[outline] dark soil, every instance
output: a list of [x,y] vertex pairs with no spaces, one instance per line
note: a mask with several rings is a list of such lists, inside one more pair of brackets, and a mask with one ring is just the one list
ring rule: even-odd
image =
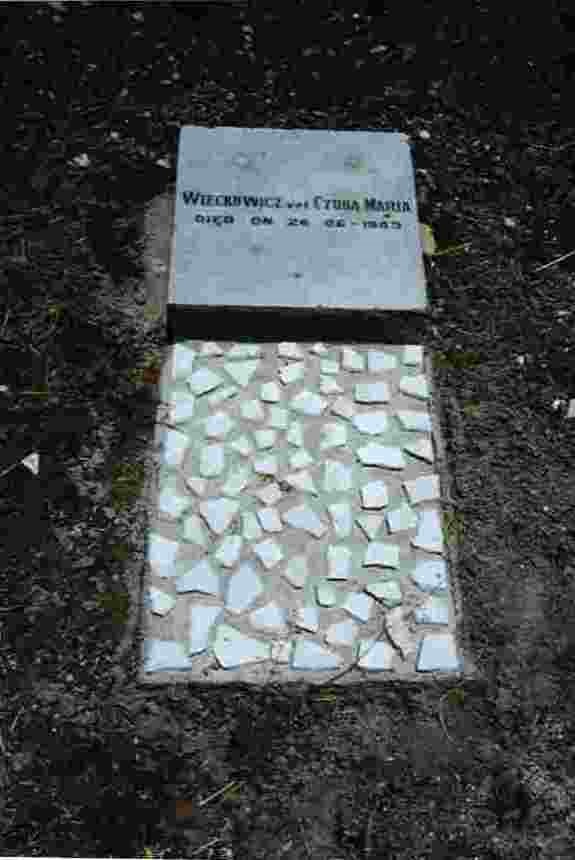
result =
[[[39,476],[18,465],[0,477],[0,850],[3,856],[143,856],[185,857],[219,837],[211,856],[273,860],[406,860],[570,858],[575,857],[575,540],[574,423],[565,418],[568,399],[575,396],[573,298],[575,256],[538,273],[536,268],[573,250],[575,141],[573,124],[574,16],[567,3],[414,3],[291,3],[217,4],[5,3],[1,10],[3,180],[2,184],[0,302],[0,411],[1,473],[32,451],[41,451]],[[141,315],[143,213],[150,200],[174,186],[177,131],[183,124],[399,130],[412,134],[421,220],[432,225],[441,248],[469,242],[468,250],[428,261],[430,311],[423,338],[436,357],[438,390],[452,486],[450,508],[458,514],[456,578],[464,612],[459,636],[481,676],[462,685],[369,683],[328,696],[312,690],[178,687],[148,689],[137,685],[138,640],[131,628],[128,577],[141,570],[145,522],[118,489],[119,465],[144,461],[154,413],[154,358],[166,340],[162,321],[143,327],[127,312],[113,311],[103,297],[115,295]],[[199,803],[234,780],[238,788]]]

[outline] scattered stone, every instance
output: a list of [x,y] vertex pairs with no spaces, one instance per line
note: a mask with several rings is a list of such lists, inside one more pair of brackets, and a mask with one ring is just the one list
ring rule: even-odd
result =
[[448,586],[447,569],[445,561],[441,560],[419,561],[415,569],[411,575],[411,577],[420,590],[428,593],[432,593],[446,591]]
[[367,359],[368,365],[368,371],[371,373],[379,373],[394,369],[397,365],[397,360],[394,356],[381,351],[368,351]]
[[223,567],[230,568],[236,564],[240,556],[243,540],[241,536],[233,535],[224,538],[214,556],[215,560],[220,563]]
[[187,384],[194,395],[199,396],[216,388],[223,383],[222,378],[207,368],[201,368],[193,373],[187,380]]
[[211,407],[214,407],[225,401],[234,397],[239,393],[239,389],[234,386],[225,386],[207,397],[207,401]]
[[287,441],[292,445],[299,447],[304,446],[304,441],[303,432],[301,424],[297,422],[293,422],[290,426],[286,436]]
[[358,620],[364,623],[368,621],[370,616],[373,601],[368,595],[362,592],[351,592],[348,596],[342,608]]
[[325,638],[327,643],[331,645],[337,646],[341,645],[345,646],[349,646],[353,644],[355,640],[357,628],[353,621],[348,620],[333,625],[328,628]]
[[371,671],[383,671],[392,669],[395,652],[391,645],[386,642],[372,639],[370,640],[363,640],[359,643],[358,650],[358,667],[364,669]]
[[387,488],[384,482],[380,481],[374,481],[364,485],[361,489],[361,493],[362,507],[366,509],[380,509],[388,504],[388,497]]
[[200,503],[199,510],[202,517],[207,523],[212,532],[219,535],[224,533],[224,532],[238,512],[240,507],[239,503],[226,498],[221,497],[206,500]]
[[171,393],[168,411],[168,420],[170,424],[176,425],[188,422],[192,419],[195,409],[195,397],[190,393],[183,391],[176,390]]
[[409,530],[416,527],[418,521],[417,514],[407,504],[403,504],[399,507],[386,513],[386,518],[389,529],[391,533]]
[[305,373],[305,367],[303,363],[284,366],[280,368],[278,372],[281,382],[285,385],[291,384],[301,379]]
[[283,574],[294,588],[303,588],[308,575],[308,571],[307,560],[305,556],[302,555],[293,557],[284,568]]
[[282,497],[282,493],[277,483],[273,482],[255,493],[258,499],[266,505],[273,505],[279,501]]
[[370,413],[363,413],[357,414],[353,417],[352,422],[355,428],[361,433],[371,435],[377,435],[386,431],[388,424],[388,418],[385,412],[372,412]]
[[374,466],[391,469],[402,469],[406,465],[400,448],[394,447],[384,446],[372,443],[357,450],[357,454],[359,459],[364,466]]
[[196,356],[195,351],[181,344],[175,344],[172,353],[172,380],[188,377],[192,371]]
[[431,432],[431,417],[427,412],[397,411],[397,417],[404,429],[411,431]]
[[152,613],[161,616],[167,615],[173,608],[176,602],[172,596],[163,591],[154,587],[150,587],[148,590],[148,604]]
[[440,516],[438,510],[428,510],[420,512],[419,517],[418,530],[415,537],[411,539],[412,546],[434,553],[442,553],[444,547]]
[[226,358],[231,360],[255,358],[261,355],[261,349],[259,345],[255,344],[249,344],[236,344],[226,353]]
[[217,343],[213,342],[205,342],[202,347],[200,352],[202,356],[209,357],[215,357],[223,355],[224,351]]
[[403,353],[403,365],[421,366],[423,362],[423,347],[419,345],[405,345]]
[[280,546],[272,540],[268,539],[254,545],[253,550],[260,560],[266,569],[270,569],[276,566],[283,558],[283,552]]
[[374,597],[383,601],[387,608],[392,608],[398,606],[402,603],[402,593],[398,582],[394,580],[382,580],[365,586],[365,590]]
[[285,483],[303,492],[311,493],[310,494],[318,497],[318,492],[314,482],[308,470],[286,475],[284,479]]
[[259,578],[251,564],[246,562],[241,564],[237,572],[231,576],[229,581],[226,602],[226,608],[230,611],[236,613],[242,612],[252,605],[264,590]]
[[344,369],[350,372],[362,372],[365,368],[365,361],[363,355],[350,348],[344,347],[342,349],[342,365]]
[[355,401],[359,403],[387,403],[390,399],[390,392],[387,383],[383,382],[375,383],[359,383],[355,385],[354,394]]
[[404,450],[416,457],[430,463],[433,463],[434,455],[433,447],[431,439],[422,439],[414,443],[407,444],[403,446]]
[[225,669],[237,669],[246,664],[265,661],[271,658],[271,644],[245,636],[233,628],[226,625],[219,625],[217,638],[214,644],[214,653],[221,667]]
[[222,473],[225,467],[225,461],[224,448],[220,445],[215,444],[202,447],[200,458],[199,470],[201,475],[206,478],[218,476]]
[[233,378],[236,383],[242,387],[246,387],[250,382],[256,371],[259,365],[259,360],[247,361],[235,364],[225,364],[224,367],[225,371]]
[[279,532],[283,530],[283,525],[276,509],[271,507],[266,507],[257,511],[257,516],[260,524],[264,531],[269,532]]
[[276,458],[272,456],[262,457],[254,461],[253,466],[256,473],[263,475],[275,476],[278,471],[278,466]]
[[244,435],[240,437],[234,441],[230,443],[230,447],[234,449],[244,457],[250,456],[253,452],[253,447],[248,437]]
[[250,482],[251,473],[249,468],[246,466],[240,466],[231,472],[226,482],[222,488],[222,493],[227,496],[238,496],[247,487]]
[[206,606],[194,605],[189,608],[190,641],[189,654],[196,654],[204,652],[208,648],[209,635],[210,631],[221,611],[221,607],[217,606]]
[[242,417],[246,420],[257,422],[263,421],[265,416],[265,411],[261,403],[257,400],[244,401],[240,406],[240,410]]
[[281,515],[285,523],[297,529],[301,529],[309,533],[318,538],[321,538],[327,530],[327,526],[325,526],[315,512],[310,508],[304,505],[290,509]]
[[299,628],[314,633],[319,630],[319,612],[316,606],[309,606],[307,607],[298,608],[294,620],[294,625]]
[[343,660],[338,656],[331,653],[323,648],[318,644],[307,640],[298,640],[295,644],[292,660],[292,668],[303,670],[314,670],[335,669],[341,666]]
[[320,393],[324,395],[328,395],[337,394],[343,393],[344,389],[332,378],[327,376],[321,376],[320,379]]
[[326,582],[320,582],[315,588],[317,602],[320,606],[329,607],[334,606],[337,601],[337,593],[334,587]]
[[244,539],[248,541],[258,540],[263,535],[256,516],[254,512],[247,512],[242,514],[243,534]]
[[384,521],[384,517],[382,515],[372,514],[365,514],[356,518],[357,523],[369,540],[374,540],[376,537]]
[[458,671],[461,669],[461,664],[457,654],[456,644],[452,633],[435,633],[433,634],[426,634],[421,641],[416,666],[417,671],[447,671],[445,672]]
[[400,553],[399,546],[372,541],[367,546],[363,563],[364,566],[377,566],[395,568],[399,567],[399,559]]
[[250,621],[254,626],[264,628],[278,633],[283,632],[285,627],[285,610],[279,608],[275,602],[271,602],[250,614]]
[[290,468],[295,471],[313,465],[314,461],[313,457],[305,450],[300,450],[290,456],[289,460]]
[[320,450],[327,450],[336,447],[346,446],[347,442],[347,429],[345,425],[337,423],[328,423],[322,426],[322,434],[323,438],[320,446]]
[[192,663],[190,657],[186,655],[182,643],[171,640],[148,639],[145,644],[144,671],[148,673],[159,671],[172,671],[192,668]]
[[305,356],[298,344],[291,342],[283,342],[278,345],[278,356],[285,359],[289,359],[300,360],[305,358]]
[[274,382],[263,383],[260,389],[260,397],[263,402],[276,403],[281,400],[281,391],[278,385]]
[[351,576],[352,562],[352,552],[348,547],[342,546],[329,546],[327,550],[328,573],[327,578],[333,580],[346,580]]
[[260,430],[255,432],[254,435],[257,450],[263,450],[272,448],[275,446],[277,439],[277,431],[270,429]]
[[226,437],[236,423],[225,413],[218,413],[210,416],[205,422],[205,433],[208,438],[217,438],[222,439]]
[[164,433],[162,445],[162,463],[167,466],[175,467],[180,466],[184,458],[187,449],[190,445],[190,438],[180,431],[168,429]]
[[325,464],[324,479],[324,490],[326,493],[337,492],[346,492],[352,490],[353,478],[353,471],[351,467],[342,463],[335,461],[329,461]]
[[176,581],[176,589],[178,593],[197,592],[217,597],[220,597],[220,582],[218,574],[215,573],[208,559],[203,559],[192,567],[191,570],[186,573]]
[[203,478],[192,476],[190,477],[185,477],[184,480],[187,487],[193,494],[200,497],[204,495],[206,490],[207,485],[207,481]]
[[320,373],[328,375],[337,375],[340,369],[338,361],[328,360],[322,360],[320,363]]
[[352,532],[353,526],[352,512],[351,505],[347,503],[335,503],[328,506],[328,510],[336,536],[340,538],[345,538],[350,536]]
[[287,429],[289,421],[289,415],[288,410],[281,407],[271,406],[269,410],[268,426],[281,430]]
[[405,394],[423,400],[427,400],[429,397],[429,392],[428,383],[424,374],[419,375],[404,377],[400,380],[399,391]]
[[184,521],[182,533],[185,541],[194,543],[204,548],[208,545],[204,532],[204,528],[200,517],[196,514],[191,514]]
[[317,416],[321,415],[328,403],[316,394],[309,391],[303,391],[291,400],[291,405],[294,410],[309,416]]
[[332,413],[349,420],[355,415],[355,408],[352,402],[348,399],[344,397],[339,397],[333,404],[330,410]]

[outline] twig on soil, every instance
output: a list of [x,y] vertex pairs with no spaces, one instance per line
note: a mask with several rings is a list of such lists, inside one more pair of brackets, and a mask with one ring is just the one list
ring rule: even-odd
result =
[[232,781],[226,785],[222,788],[198,803],[198,807],[202,807],[232,787],[238,785],[237,781]]
[[1,339],[4,335],[6,328],[7,324],[11,311],[10,307],[7,307],[5,316],[2,324],[2,328],[0,330],[0,337]]
[[303,826],[300,819],[298,817],[298,825],[301,832],[303,841],[307,856],[311,860],[312,856]]
[[534,273],[537,273],[557,264],[570,257],[575,254],[575,250],[574,250],[544,265],[534,269]]
[[199,848],[192,852],[191,857],[196,856],[217,843],[222,841],[222,838],[217,837],[210,841],[211,842],[206,843]]

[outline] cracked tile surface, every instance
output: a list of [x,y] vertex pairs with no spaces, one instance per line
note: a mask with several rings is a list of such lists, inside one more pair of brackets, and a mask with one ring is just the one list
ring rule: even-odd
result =
[[440,481],[436,461],[436,433],[430,408],[431,389],[421,346],[284,343],[235,343],[191,341],[172,346],[163,374],[161,396],[166,408],[157,429],[157,484],[152,495],[145,603],[145,636],[142,678],[164,683],[169,672],[183,679],[215,682],[326,679],[354,663],[357,680],[380,672],[383,676],[462,671],[455,640],[455,622],[442,532]]

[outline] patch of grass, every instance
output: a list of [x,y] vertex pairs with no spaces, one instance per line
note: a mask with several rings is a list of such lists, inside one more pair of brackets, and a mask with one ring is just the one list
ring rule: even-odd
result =
[[463,689],[458,687],[455,687],[450,689],[447,693],[447,700],[450,705],[455,706],[462,706],[465,701],[465,693]]
[[451,511],[443,511],[443,529],[444,541],[447,543],[452,541],[457,543],[461,540],[464,530],[464,521],[462,515],[457,512]]
[[112,475],[111,503],[115,510],[123,510],[141,494],[145,478],[145,467],[141,464],[119,464],[114,467]]
[[481,363],[481,355],[475,351],[452,350],[445,352],[437,352],[436,359],[437,366],[445,369],[462,370],[476,366]]
[[131,548],[128,544],[124,543],[119,543],[113,545],[110,550],[111,555],[113,560],[119,562],[125,562],[130,556],[131,552]]
[[478,417],[481,411],[481,401],[475,400],[468,400],[463,406],[463,411],[466,417],[470,418],[474,418]]
[[129,594],[125,591],[107,591],[97,595],[96,602],[99,608],[110,613],[113,623],[119,625],[123,625],[127,622],[129,614],[130,600]]

